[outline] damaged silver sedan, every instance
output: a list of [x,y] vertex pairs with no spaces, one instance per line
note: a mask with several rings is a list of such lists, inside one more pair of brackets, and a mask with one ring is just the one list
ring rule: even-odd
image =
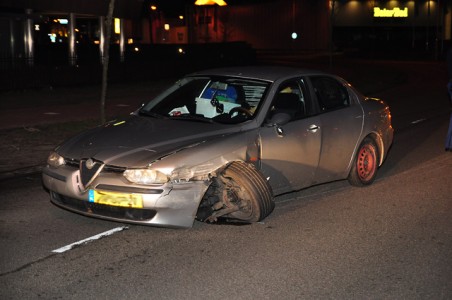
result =
[[393,139],[393,132],[389,107],[381,100],[364,97],[343,79],[323,72],[274,67],[246,67],[204,71],[186,76],[126,118],[114,121],[75,136],[56,148],[43,171],[43,184],[50,193],[51,201],[58,206],[84,215],[124,222],[172,227],[192,227],[194,220],[209,222],[221,220],[241,222],[258,222],[268,216],[274,208],[273,196],[327,182],[346,179],[352,184],[359,186],[371,184],[375,179],[378,167],[383,163]]

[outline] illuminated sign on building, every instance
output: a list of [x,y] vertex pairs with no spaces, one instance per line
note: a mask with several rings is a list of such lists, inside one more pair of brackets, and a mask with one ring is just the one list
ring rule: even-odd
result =
[[121,25],[120,20],[119,18],[114,18],[114,30],[115,34],[120,34],[121,29]]
[[402,9],[396,7],[392,9],[388,9],[384,8],[383,9],[376,7],[374,7],[374,17],[379,17],[390,18],[394,17],[395,18],[404,18],[408,17],[408,8],[406,7]]
[[200,5],[198,6],[207,5],[211,5],[218,4],[220,6],[225,6],[228,4],[225,1],[221,0],[197,0],[195,3],[195,5]]

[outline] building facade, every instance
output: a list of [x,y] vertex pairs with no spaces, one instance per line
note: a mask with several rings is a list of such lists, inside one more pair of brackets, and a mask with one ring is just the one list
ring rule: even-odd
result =
[[[406,1],[382,0],[229,0],[226,6],[211,5],[205,6],[195,6],[195,0],[115,0],[109,45],[109,52],[112,76],[118,80],[132,79],[142,75],[161,74],[162,70],[174,71],[187,65],[186,70],[212,66],[214,61],[222,60],[222,65],[246,63],[250,51],[284,51],[292,52],[309,51],[317,53],[336,51],[367,58],[414,59],[442,59],[451,42],[452,22],[452,0],[412,0]],[[106,18],[110,0],[0,0],[0,82],[8,88],[49,85],[65,82],[97,81],[106,54],[107,34]],[[65,74],[72,74],[69,80]]]
[[358,51],[396,58],[406,57],[410,58],[423,57],[429,57],[440,58],[451,43],[452,17],[452,0],[421,0],[399,1],[352,0],[344,1],[337,0],[332,2],[332,20],[335,46],[341,50]]
[[[302,49],[317,50],[326,49],[329,43],[328,0],[278,0],[256,1],[246,4],[236,1],[234,5],[220,6],[215,5],[203,6],[195,6],[194,1],[178,2],[183,4],[182,13],[175,15],[162,10],[150,0],[116,0],[111,40],[113,59],[122,61],[127,60],[128,53],[142,49],[148,49],[150,45],[173,44],[194,44],[239,42],[246,42],[254,49]],[[37,64],[63,64],[76,65],[95,60],[102,61],[106,36],[105,18],[107,14],[109,1],[75,0],[0,0],[0,54],[3,64],[19,60],[31,65]]]

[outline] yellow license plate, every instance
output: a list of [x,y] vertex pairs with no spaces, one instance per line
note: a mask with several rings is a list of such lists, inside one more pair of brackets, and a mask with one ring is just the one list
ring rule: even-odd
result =
[[107,205],[114,206],[134,208],[143,208],[143,202],[142,195],[136,194],[128,194],[124,193],[110,192],[94,190],[89,190],[89,202]]

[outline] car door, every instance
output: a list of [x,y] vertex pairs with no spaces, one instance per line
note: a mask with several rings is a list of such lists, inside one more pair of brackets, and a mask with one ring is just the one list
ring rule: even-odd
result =
[[[319,116],[312,116],[312,106],[310,97],[308,97],[303,79],[297,78],[285,82],[280,85],[275,95],[270,109],[268,115],[268,122],[260,129],[261,145],[261,171],[268,180],[273,190],[274,194],[278,194],[302,188],[311,185],[315,177],[321,148],[321,127]],[[281,113],[286,115],[291,120],[278,124],[274,124],[277,115],[281,116]]]
[[361,106],[345,83],[334,77],[333,76],[310,76],[310,82],[312,85],[315,96],[315,100],[319,110],[319,115],[322,126],[322,146],[320,154],[318,170],[314,181],[318,183],[326,182],[345,178],[348,174],[349,167],[362,132],[363,122],[363,111]]

